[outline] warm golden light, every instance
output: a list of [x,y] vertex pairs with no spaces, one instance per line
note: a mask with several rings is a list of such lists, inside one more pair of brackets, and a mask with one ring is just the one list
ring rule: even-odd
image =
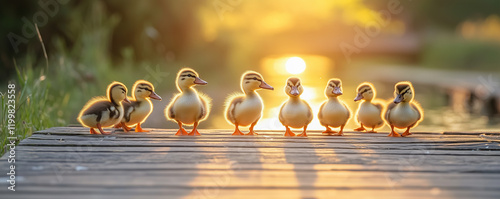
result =
[[292,74],[299,74],[305,71],[306,67],[306,63],[305,62],[302,58],[298,57],[292,57],[288,59],[285,64],[287,72],[291,73]]

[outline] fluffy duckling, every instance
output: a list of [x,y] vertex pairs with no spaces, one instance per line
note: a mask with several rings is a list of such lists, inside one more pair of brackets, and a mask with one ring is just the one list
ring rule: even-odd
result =
[[133,91],[131,103],[123,103],[124,111],[124,115],[121,123],[114,127],[118,128],[122,127],[126,133],[131,129],[130,126],[136,125],[135,132],[149,132],[149,130],[143,130],[140,125],[146,120],[153,110],[153,106],[150,98],[157,100],[162,100],[162,98],[154,92],[154,86],[150,82],[143,80],[137,80],[133,86]]
[[[361,84],[357,87],[357,95],[353,101],[357,101],[364,100],[359,105],[356,115],[356,119],[361,126],[353,130],[357,131],[365,131],[369,133],[377,133],[374,128],[379,128],[383,126],[384,122],[382,118],[383,107],[382,103],[375,99],[376,91],[374,87],[371,83],[366,82]],[[367,131],[366,127],[371,128],[371,131]]]
[[[346,106],[344,102],[337,97],[342,95],[342,83],[340,79],[334,78],[329,80],[325,90],[325,95],[328,99],[321,105],[319,110],[318,117],[321,125],[326,127],[326,131],[322,132],[325,134],[342,136],[344,127],[350,118],[351,114],[350,109]],[[330,127],[341,127],[339,132],[332,131]]]
[[295,135],[290,129],[290,127],[295,128],[303,128],[303,132],[297,136],[301,136],[305,137],[307,136],[306,132],[308,124],[312,121],[313,117],[312,109],[306,101],[301,99],[300,96],[303,92],[303,88],[301,84],[301,80],[296,77],[291,77],[287,80],[287,84],[285,87],[285,92],[290,98],[282,104],[279,114],[279,119],[282,124],[286,127],[286,131],[284,136],[295,136]]
[[[174,135],[200,135],[197,129],[199,122],[205,120],[209,114],[210,110],[210,98],[198,92],[193,86],[198,85],[204,85],[208,83],[198,77],[200,76],[193,69],[185,68],[178,72],[176,82],[177,88],[179,92],[171,101],[165,110],[165,116],[170,120],[177,122],[179,126],[179,131]],[[191,132],[188,134],[182,125],[184,124],[185,124],[194,126]]]
[[245,135],[258,135],[256,134],[253,129],[261,117],[263,109],[263,102],[256,90],[261,89],[265,89],[274,90],[274,88],[265,82],[261,74],[253,71],[248,71],[242,75],[241,80],[241,89],[244,94],[235,96],[229,99],[226,103],[226,107],[225,116],[227,121],[235,125],[235,132],[231,135],[244,135],[238,128],[240,126],[246,126],[250,125],[249,133]]
[[[404,81],[402,82],[398,82],[395,86],[395,98],[393,103],[389,104],[387,108],[385,116],[387,122],[391,128],[391,133],[387,136],[396,137],[402,136],[404,137],[410,135],[409,129],[414,127],[418,125],[423,119],[423,111],[419,104],[414,100],[414,90],[411,82]],[[398,128],[402,129],[406,128],[406,131],[401,135],[394,131],[394,128]]]
[[105,127],[109,127],[119,123],[121,121],[124,114],[124,110],[122,105],[122,101],[130,102],[127,98],[127,89],[125,85],[119,82],[112,82],[107,88],[107,97],[97,97],[89,101],[80,112],[78,117],[78,121],[84,126],[90,128],[90,134],[99,134],[93,128],[97,128],[101,134],[110,134],[110,132],[106,132],[101,128]]

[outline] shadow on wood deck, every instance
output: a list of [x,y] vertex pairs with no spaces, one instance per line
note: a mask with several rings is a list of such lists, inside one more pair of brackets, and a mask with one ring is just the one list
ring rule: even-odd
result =
[[320,135],[320,131],[309,131],[309,138],[283,138],[281,132],[261,131],[259,136],[230,136],[231,130],[201,130],[202,136],[192,137],[173,136],[176,130],[155,129],[148,133],[126,133],[120,132],[107,136],[89,134],[87,129],[79,127],[58,127],[36,132],[33,136],[22,141],[16,148],[16,192],[7,191],[8,166],[7,154],[0,159],[1,198],[51,198],[262,198],[335,198],[339,197],[382,198],[500,198],[500,133],[486,133],[476,132],[458,133],[450,132],[440,133],[418,132],[407,138],[386,138],[387,133],[371,134],[348,132],[342,137]]

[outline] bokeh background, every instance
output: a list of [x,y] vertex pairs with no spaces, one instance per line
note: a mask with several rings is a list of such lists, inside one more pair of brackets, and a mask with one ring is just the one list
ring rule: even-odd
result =
[[[176,72],[183,67],[192,67],[210,84],[196,88],[213,98],[213,111],[207,121],[201,124],[201,128],[233,128],[223,119],[223,104],[228,95],[239,91],[239,77],[245,70],[260,71],[268,83],[275,87],[275,91],[259,91],[265,102],[264,116],[257,129],[284,129],[276,118],[280,104],[287,98],[283,91],[286,78],[293,75],[301,77],[306,90],[302,97],[308,100],[316,112],[320,104],[325,98],[323,92],[328,78],[337,77],[345,81],[343,98],[354,112],[358,106],[353,101],[356,86],[363,81],[373,82],[378,90],[378,98],[391,100],[395,82],[402,80],[412,81],[416,89],[416,98],[426,110],[426,118],[416,130],[457,131],[498,129],[500,72],[500,1],[492,0],[471,1],[467,0],[338,0],[334,1],[310,0],[166,0],[144,1],[120,0],[55,0],[29,1],[23,0],[4,3],[0,8],[0,44],[1,92],[6,92],[8,82],[17,84],[17,126],[21,139],[36,130],[54,126],[77,124],[76,117],[81,107],[94,96],[105,94],[106,85],[115,80],[130,86],[138,79],[150,80],[164,100],[160,102],[154,101],[155,110],[144,127],[175,128],[176,124],[166,121],[163,115],[164,108],[176,91],[174,81]],[[315,120],[309,129],[323,129]],[[6,116],[5,101],[2,101],[2,117]],[[355,127],[355,121],[350,120],[347,129]],[[3,118],[0,122],[3,131],[7,122]],[[45,57],[40,36],[47,51]],[[34,24],[39,27],[39,35]]]

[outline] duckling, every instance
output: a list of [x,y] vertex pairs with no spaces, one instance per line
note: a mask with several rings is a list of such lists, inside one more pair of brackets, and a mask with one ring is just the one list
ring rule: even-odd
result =
[[231,135],[246,135],[241,132],[238,127],[241,126],[246,126],[250,125],[249,132],[247,135],[257,135],[253,129],[261,117],[263,109],[263,102],[260,96],[256,91],[258,89],[263,89],[274,90],[274,88],[265,82],[261,74],[253,71],[248,71],[242,75],[241,80],[241,89],[244,94],[234,96],[230,98],[226,103],[226,107],[225,116],[227,121],[235,125],[235,132]]
[[[321,125],[326,127],[326,131],[323,132],[324,134],[342,136],[344,127],[350,118],[351,113],[350,109],[346,106],[344,102],[337,97],[343,94],[342,89],[342,84],[341,80],[336,78],[331,78],[328,83],[325,90],[325,95],[328,99],[321,105],[319,110],[318,117]],[[340,127],[340,131],[338,133],[331,130],[330,126],[333,127]]]
[[[178,72],[176,82],[177,88],[179,92],[171,101],[165,110],[165,115],[167,119],[177,122],[179,126],[179,131],[174,135],[200,135],[197,129],[199,122],[205,120],[209,114],[210,110],[210,106],[211,99],[198,91],[192,87],[196,85],[206,85],[207,82],[199,78],[198,73],[189,68],[184,68]],[[188,134],[182,125],[184,124],[193,125],[192,131]]]
[[297,136],[307,137],[306,131],[308,124],[312,121],[313,117],[312,109],[306,101],[301,99],[300,96],[303,92],[303,88],[301,84],[301,80],[296,77],[291,77],[287,79],[287,84],[285,87],[285,92],[290,98],[286,101],[285,101],[281,107],[279,114],[279,119],[282,124],[286,127],[286,131],[284,136],[296,136],[290,129],[290,127],[295,128],[303,128],[303,132]]
[[123,103],[124,111],[124,116],[121,122],[114,127],[117,128],[123,128],[126,133],[132,128],[128,127],[131,126],[136,125],[135,132],[149,132],[149,130],[143,130],[140,125],[146,120],[153,110],[153,106],[150,98],[157,100],[162,100],[162,98],[154,92],[154,86],[149,82],[145,80],[137,80],[133,86],[133,91],[131,103]]
[[123,106],[121,101],[130,102],[127,98],[127,89],[125,85],[119,82],[114,81],[107,88],[107,97],[97,97],[89,101],[83,108],[80,112],[78,117],[78,121],[84,126],[90,128],[90,134],[99,134],[93,129],[97,127],[101,134],[110,134],[110,132],[106,132],[101,128],[113,126],[121,121],[124,114]]
[[[416,127],[424,118],[423,111],[419,104],[414,100],[414,89],[411,83],[407,81],[398,82],[395,86],[395,98],[393,102],[389,104],[385,114],[386,121],[391,126],[391,132],[388,136],[394,137],[407,136],[412,134],[409,132],[410,128]],[[406,128],[406,131],[401,135],[394,131],[394,128],[398,128],[402,129]]]
[[[383,107],[382,103],[375,99],[376,93],[374,86],[370,83],[364,82],[357,87],[357,95],[354,101],[356,102],[361,100],[365,100],[360,103],[355,117],[361,126],[353,130],[358,131],[365,131],[369,133],[378,133],[373,129],[383,127],[384,122],[382,118]],[[371,131],[367,131],[364,126],[371,128]]]

